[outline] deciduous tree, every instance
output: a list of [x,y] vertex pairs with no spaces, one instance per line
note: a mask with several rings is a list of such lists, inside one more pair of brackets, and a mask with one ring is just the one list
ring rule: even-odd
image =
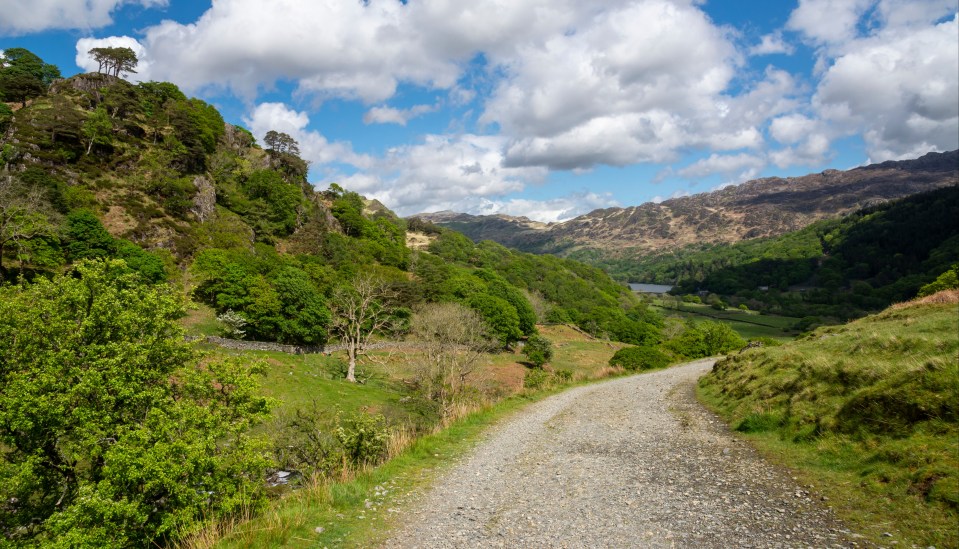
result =
[[83,262],[71,273],[48,280],[39,276],[32,285],[0,287],[0,502],[0,533],[7,541],[15,534],[27,545],[83,547],[165,546],[196,529],[200,521],[253,509],[264,498],[263,474],[268,462],[264,446],[246,434],[251,426],[268,415],[270,402],[257,395],[256,366],[239,361],[207,360],[200,362],[177,323],[184,311],[178,293],[163,285],[147,285],[120,260]]
[[352,282],[335,290],[331,305],[333,315],[332,330],[346,346],[349,361],[347,375],[347,381],[356,382],[355,371],[358,356],[363,354],[373,335],[390,327],[393,322],[392,301],[397,294],[385,281],[366,274],[360,274],[353,278]]
[[496,349],[496,344],[482,318],[478,313],[457,303],[433,303],[420,306],[414,312],[411,322],[411,334],[422,347],[425,355],[423,360],[418,362],[416,380],[420,389],[426,398],[439,404],[445,418],[452,412],[451,405],[456,397],[466,386],[469,378],[483,354]]

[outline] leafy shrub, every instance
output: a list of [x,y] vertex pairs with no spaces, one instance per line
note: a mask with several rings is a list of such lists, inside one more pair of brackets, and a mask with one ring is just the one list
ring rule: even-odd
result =
[[558,380],[564,383],[568,383],[572,381],[573,377],[573,371],[568,369],[558,369],[560,370],[555,370],[554,374]]
[[669,364],[671,359],[657,349],[652,347],[626,347],[617,351],[609,361],[610,366],[618,366],[623,368],[628,371],[644,371],[663,368]]
[[470,297],[467,301],[467,305],[479,313],[491,330],[493,334],[503,346],[508,346],[519,339],[522,335],[519,318],[514,307],[505,300],[488,294],[477,294]]
[[322,419],[321,408],[315,400],[308,409],[297,408],[290,417],[283,421],[275,442],[275,450],[276,466],[289,471],[297,471],[306,477],[315,476],[329,476],[343,465],[345,455],[339,440]]
[[550,340],[540,335],[531,335],[524,346],[523,351],[529,361],[536,367],[541,367],[552,359],[553,353],[552,344]]
[[539,368],[527,370],[524,377],[523,385],[525,389],[536,390],[544,388],[550,385],[553,377],[550,372]]
[[942,290],[959,288],[959,264],[954,264],[950,269],[939,275],[935,281],[925,285],[920,288],[918,293],[918,297],[923,297],[934,294]]
[[0,448],[0,524],[6,532],[16,532],[25,545],[50,543],[73,547],[122,547],[163,545],[195,530],[201,521],[250,511],[264,501],[263,474],[269,464],[264,444],[249,436],[249,429],[268,415],[271,402],[259,396],[255,378],[263,365],[239,360],[204,360],[200,368],[197,354],[185,342],[178,321],[184,311],[178,294],[165,286],[145,285],[121,260],[81,262],[72,273],[51,278],[38,277],[33,285],[0,287]]
[[389,433],[384,416],[378,415],[357,414],[345,418],[337,416],[337,426],[334,431],[335,436],[343,448],[346,458],[354,465],[375,464],[385,457],[389,437]]
[[701,358],[726,353],[744,347],[746,343],[729,325],[721,322],[704,321],[699,323],[689,322],[682,333],[666,342],[664,346],[678,355],[689,358]]

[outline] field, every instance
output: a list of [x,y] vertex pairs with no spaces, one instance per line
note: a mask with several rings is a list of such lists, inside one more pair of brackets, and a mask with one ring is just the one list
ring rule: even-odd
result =
[[783,341],[792,340],[799,332],[793,328],[800,319],[790,317],[771,315],[762,315],[754,311],[745,311],[738,309],[728,309],[720,311],[704,304],[684,303],[677,305],[672,302],[666,302],[660,299],[653,299],[652,304],[655,309],[666,317],[685,319],[701,320],[705,319],[722,321],[728,324],[745,339],[749,340],[763,337],[767,337]]

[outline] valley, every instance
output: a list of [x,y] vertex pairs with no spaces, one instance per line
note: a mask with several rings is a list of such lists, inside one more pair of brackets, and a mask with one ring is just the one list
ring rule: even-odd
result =
[[[896,544],[955,548],[959,498],[957,367],[959,291],[959,150],[791,178],[764,178],[710,192],[625,208],[603,208],[561,223],[447,212],[402,218],[378,195],[365,196],[336,182],[312,183],[310,154],[329,144],[280,116],[254,131],[226,121],[219,107],[168,82],[128,80],[139,61],[134,49],[112,45],[91,49],[100,69],[62,78],[58,68],[22,47],[0,50],[0,547],[145,547],[388,546],[589,545],[691,546]],[[640,295],[625,283],[637,280],[674,287],[668,294]],[[369,166],[372,160],[335,143],[337,153]],[[494,175],[478,164],[459,166],[463,176]],[[370,182],[344,175],[361,189]]]

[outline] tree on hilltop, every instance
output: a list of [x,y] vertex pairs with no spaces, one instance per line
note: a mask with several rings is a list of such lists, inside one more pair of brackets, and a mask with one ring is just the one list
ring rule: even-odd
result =
[[102,47],[90,49],[88,53],[98,62],[98,73],[102,73],[111,74],[116,77],[120,77],[122,73],[136,73],[135,68],[138,63],[138,58],[135,52],[129,47]]

